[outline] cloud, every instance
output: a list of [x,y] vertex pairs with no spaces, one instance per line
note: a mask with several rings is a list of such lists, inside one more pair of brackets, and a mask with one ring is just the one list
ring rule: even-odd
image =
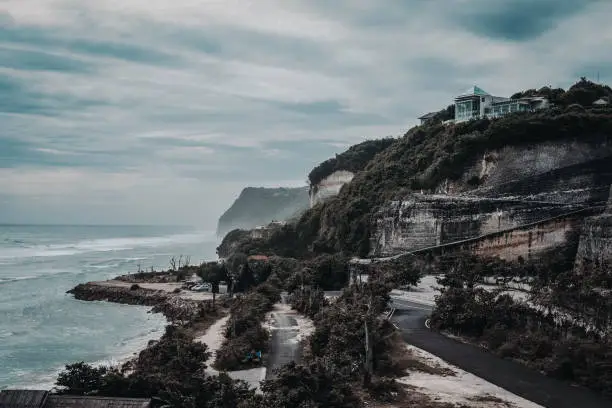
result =
[[611,81],[609,48],[612,43],[612,30],[607,22],[612,6],[606,1],[565,2],[514,0],[499,2],[473,0],[423,1],[387,2],[383,8],[376,0],[243,1],[239,0],[4,0],[0,23],[0,190],[4,194],[0,222],[37,220],[94,223],[191,223],[213,228],[216,219],[246,185],[304,184],[311,167],[349,146],[369,138],[402,135],[423,113],[447,107],[454,95],[474,83],[499,96],[546,84],[566,87],[582,75],[600,72],[604,81]]
[[497,2],[493,2],[485,0],[463,1],[453,14],[453,18],[458,20],[462,26],[478,35],[499,39],[515,41],[525,41],[533,39],[556,27],[565,19],[582,11],[590,5],[600,2],[600,0],[568,1],[562,2],[555,0],[520,0]]

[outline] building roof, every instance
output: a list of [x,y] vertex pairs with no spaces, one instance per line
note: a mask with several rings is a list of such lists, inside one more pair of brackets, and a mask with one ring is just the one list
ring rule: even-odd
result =
[[601,98],[592,103],[595,105],[607,105],[609,103],[607,99],[605,98]]
[[481,88],[475,85],[474,85],[459,95],[458,97],[475,96],[489,96],[490,94],[485,91]]
[[48,395],[48,391],[36,390],[2,390],[0,393],[0,408],[40,408],[43,404]]
[[248,260],[265,261],[266,261],[270,258],[268,256],[264,255],[252,255],[247,257]]
[[86,396],[59,395],[51,394],[47,391],[37,390],[2,390],[0,393],[0,408],[150,408],[151,399]]
[[150,399],[130,398],[102,397],[84,396],[52,395],[49,395],[44,408],[148,408],[150,405]]
[[420,117],[418,117],[418,119],[423,120],[430,119],[434,117],[437,113],[438,112],[430,112]]

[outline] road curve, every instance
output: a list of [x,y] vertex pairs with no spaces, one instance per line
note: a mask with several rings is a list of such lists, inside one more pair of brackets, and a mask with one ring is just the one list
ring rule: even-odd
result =
[[402,336],[407,343],[422,349],[441,358],[449,363],[488,381],[515,394],[545,407],[554,408],[608,408],[612,407],[612,401],[608,400],[585,388],[574,386],[568,383],[548,377],[513,361],[503,359],[478,347],[457,341],[425,328],[425,320],[432,310],[431,306],[393,298],[393,305],[397,309],[392,320],[402,332]]

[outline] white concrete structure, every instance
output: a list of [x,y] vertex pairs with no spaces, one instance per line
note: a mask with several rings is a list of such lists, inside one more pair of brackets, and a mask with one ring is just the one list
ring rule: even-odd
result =
[[485,117],[494,118],[502,116],[510,113],[531,111],[548,107],[549,105],[548,100],[543,97],[529,97],[514,99],[503,97],[493,96],[477,86],[473,86],[465,92],[455,98],[455,123],[458,123]]

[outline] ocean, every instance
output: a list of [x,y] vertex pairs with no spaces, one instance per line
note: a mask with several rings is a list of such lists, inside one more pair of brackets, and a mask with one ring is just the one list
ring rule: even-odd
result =
[[149,340],[159,338],[163,332],[166,322],[162,315],[148,313],[149,307],[122,305],[105,302],[86,302],[76,300],[65,292],[79,283],[112,278],[118,275],[136,272],[140,264],[141,269],[167,268],[170,256],[189,255],[193,264],[205,260],[215,259],[216,238],[213,231],[200,231],[186,227],[111,226],[22,226],[0,225],[0,389],[21,387],[46,389],[52,387],[58,372],[68,363],[83,361],[95,364],[112,364],[126,359],[145,346]]

